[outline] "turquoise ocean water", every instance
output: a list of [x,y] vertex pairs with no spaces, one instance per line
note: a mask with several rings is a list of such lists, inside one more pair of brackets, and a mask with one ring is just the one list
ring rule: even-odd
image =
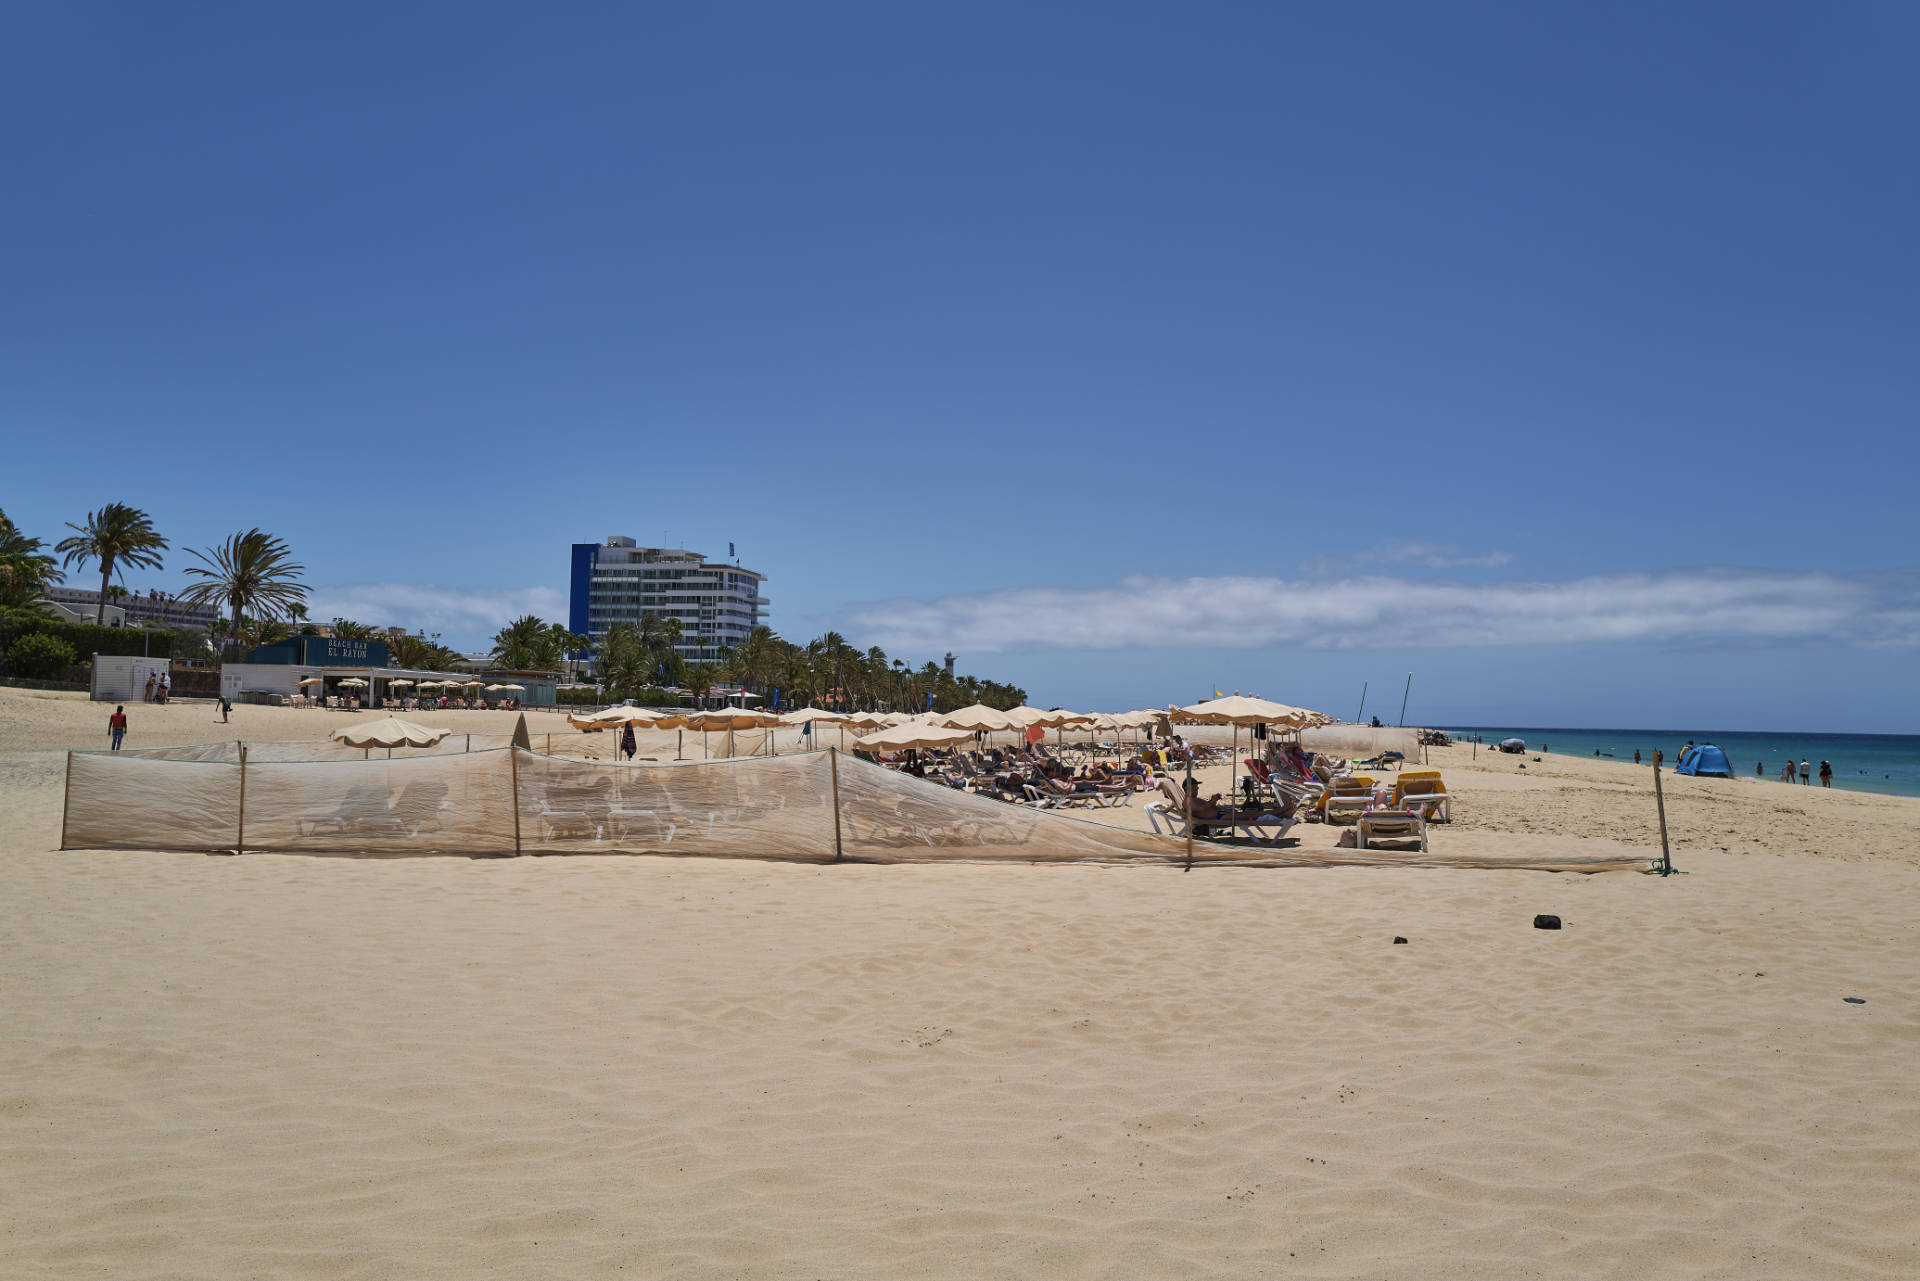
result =
[[1686,742],[1713,743],[1726,752],[1736,774],[1753,777],[1758,763],[1765,777],[1776,780],[1787,759],[1809,759],[1816,787],[1820,760],[1832,762],[1834,787],[1920,797],[1920,736],[1729,732],[1705,730],[1605,730],[1551,727],[1463,727],[1444,730],[1452,737],[1479,735],[1486,746],[1512,736],[1525,740],[1530,754],[1545,750],[1554,755],[1594,756],[1595,752],[1631,763],[1636,748],[1649,760],[1652,748],[1662,749],[1669,764],[1675,763]]

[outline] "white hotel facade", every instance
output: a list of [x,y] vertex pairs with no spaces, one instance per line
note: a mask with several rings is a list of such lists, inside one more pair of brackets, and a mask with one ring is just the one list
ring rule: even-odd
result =
[[589,637],[596,656],[610,627],[621,621],[638,625],[644,613],[679,620],[683,633],[677,649],[683,659],[694,662],[715,661],[724,649],[738,646],[764,618],[769,602],[760,592],[766,576],[689,550],[641,547],[630,537],[610,536],[600,543],[572,544],[569,630]]

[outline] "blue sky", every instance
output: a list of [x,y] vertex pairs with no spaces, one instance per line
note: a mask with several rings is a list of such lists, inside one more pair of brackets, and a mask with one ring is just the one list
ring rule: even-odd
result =
[[[1920,174],[1907,160],[1920,102],[1920,18],[1904,4],[1171,6],[505,6],[98,6],[12,8],[0,40],[0,231],[8,247],[0,280],[0,508],[45,539],[107,500],[144,506],[180,548],[259,524],[287,538],[308,567],[318,608],[479,642],[511,612],[563,616],[568,544],[619,533],[739,555],[769,575],[776,629],[799,638],[829,626],[919,661],[953,647],[964,669],[1019,681],[1044,703],[1138,706],[1237,687],[1350,715],[1361,687],[1416,678],[1410,720],[1919,731],[1914,406],[1920,402]],[[179,586],[181,552],[135,585]]]

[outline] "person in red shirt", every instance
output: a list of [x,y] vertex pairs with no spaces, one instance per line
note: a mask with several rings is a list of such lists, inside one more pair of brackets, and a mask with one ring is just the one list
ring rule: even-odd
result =
[[124,705],[119,705],[109,719],[109,726],[111,737],[111,749],[115,751],[120,750],[124,736],[128,727],[128,719],[125,713]]

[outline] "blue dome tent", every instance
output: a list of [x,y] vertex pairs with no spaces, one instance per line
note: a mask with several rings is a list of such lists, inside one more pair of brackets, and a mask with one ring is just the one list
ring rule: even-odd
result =
[[1683,753],[1676,772],[1683,775],[1732,778],[1733,770],[1724,752],[1712,743],[1694,747]]

